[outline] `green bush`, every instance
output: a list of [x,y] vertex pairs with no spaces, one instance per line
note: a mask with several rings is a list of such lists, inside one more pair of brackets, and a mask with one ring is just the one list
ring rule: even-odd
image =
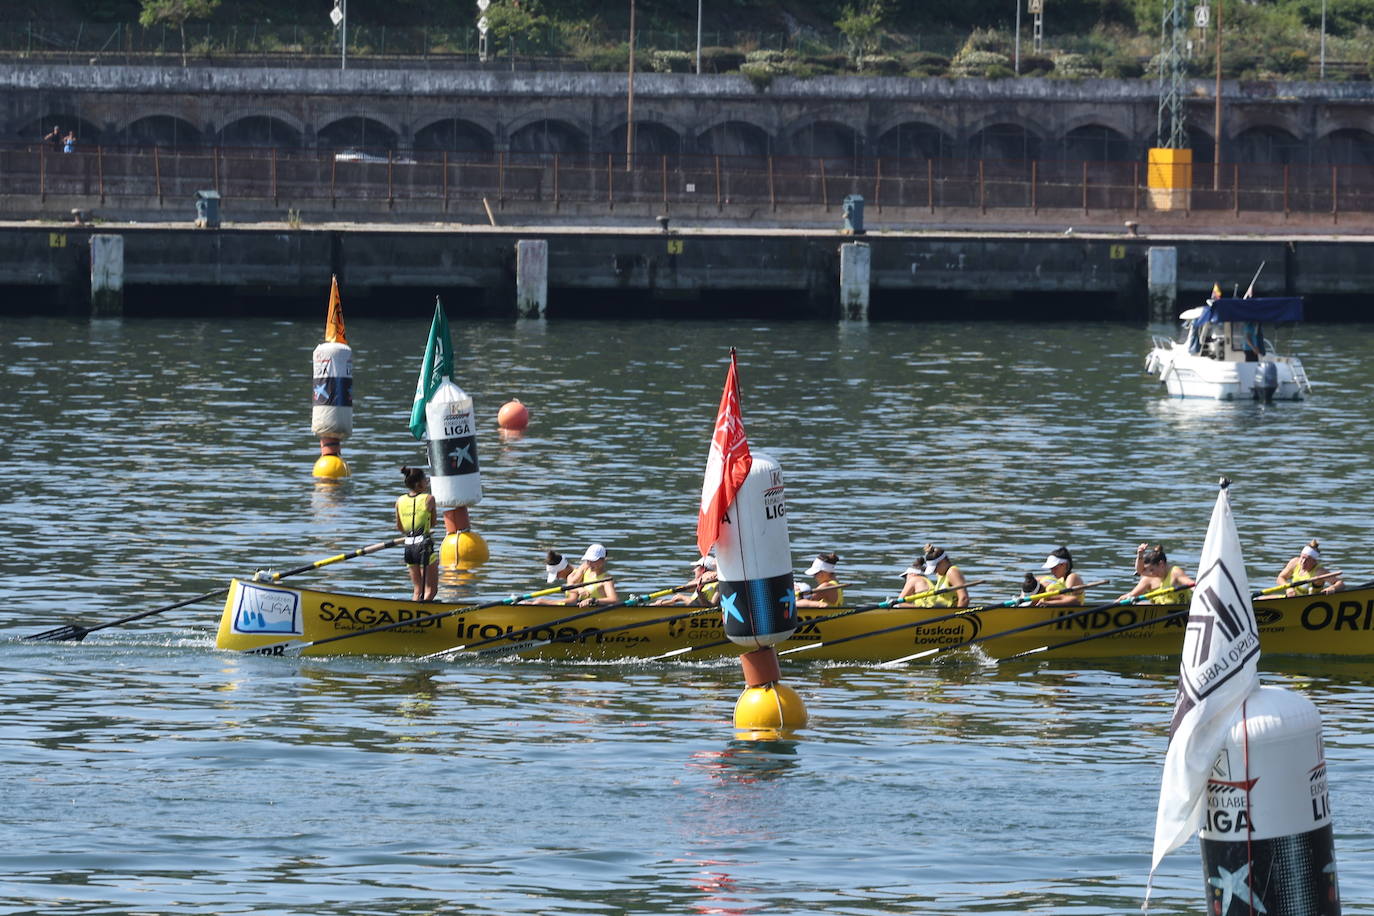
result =
[[993,77],[990,71],[994,68],[1004,68],[1008,75],[1014,76],[1008,55],[982,50],[970,50],[966,48],[954,57],[950,69],[951,75],[965,77],[1001,78],[1003,77]]
[[1101,75],[1101,64],[1085,54],[1066,53],[1055,56],[1052,76],[1067,79],[1074,79],[1095,78]]
[[995,64],[988,67],[984,77],[991,80],[1009,79],[1017,76],[1011,67],[1003,64]]
[[1142,77],[1146,68],[1136,57],[1126,54],[1116,54],[1104,60],[1102,68],[1102,75],[1107,78],[1126,79],[1134,79]]
[[1053,58],[1047,55],[1021,53],[1020,62],[1020,76],[1046,76],[1055,70],[1055,62]]
[[656,50],[650,53],[650,66],[655,72],[672,73],[684,73],[695,72],[695,53],[686,51]]
[[712,73],[723,73],[737,71],[745,61],[745,54],[737,49],[714,46],[702,48],[702,66],[703,72]]
[[769,88],[776,77],[781,74],[775,66],[765,62],[746,62],[740,66],[739,72],[748,78],[756,91],[763,92]]
[[861,55],[856,62],[857,69],[863,73],[874,75],[897,75],[903,72],[904,68],[902,64],[897,58],[890,55],[876,54],[872,55]]

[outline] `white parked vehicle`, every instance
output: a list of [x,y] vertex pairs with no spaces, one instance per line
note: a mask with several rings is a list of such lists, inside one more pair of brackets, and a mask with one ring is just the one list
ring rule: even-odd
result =
[[1268,297],[1264,298],[1216,298],[1207,300],[1207,304],[1180,313],[1182,327],[1178,341],[1156,336],[1145,364],[1146,371],[1158,377],[1170,396],[1222,400],[1302,400],[1310,391],[1310,382],[1298,357],[1277,355],[1263,333],[1263,323],[1302,320],[1302,299],[1297,297]]

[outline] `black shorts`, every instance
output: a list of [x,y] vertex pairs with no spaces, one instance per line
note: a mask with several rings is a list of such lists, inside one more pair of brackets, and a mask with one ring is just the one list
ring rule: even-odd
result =
[[408,538],[404,546],[404,558],[407,566],[428,566],[433,562],[434,546],[432,537],[425,536],[418,538]]

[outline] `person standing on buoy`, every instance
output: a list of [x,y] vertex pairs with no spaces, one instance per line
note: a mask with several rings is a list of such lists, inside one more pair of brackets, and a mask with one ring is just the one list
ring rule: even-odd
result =
[[435,553],[431,530],[437,517],[436,501],[429,491],[429,480],[422,469],[402,466],[401,471],[408,489],[407,494],[398,498],[395,505],[395,528],[404,534],[404,557],[413,588],[413,601],[433,601],[437,595],[438,575],[438,558]]

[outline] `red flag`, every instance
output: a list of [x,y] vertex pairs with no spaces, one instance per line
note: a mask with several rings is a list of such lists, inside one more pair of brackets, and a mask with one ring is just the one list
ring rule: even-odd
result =
[[705,474],[698,523],[697,540],[700,553],[704,557],[718,539],[721,523],[751,467],[752,460],[742,421],[735,349],[730,350],[730,362],[710,448]]

